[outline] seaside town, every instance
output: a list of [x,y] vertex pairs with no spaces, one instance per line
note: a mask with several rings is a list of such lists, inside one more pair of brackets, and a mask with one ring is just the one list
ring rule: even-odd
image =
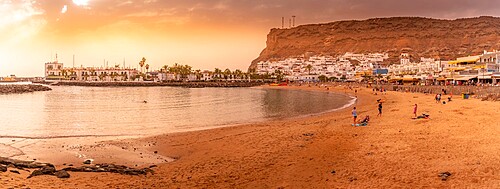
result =
[[330,0],[306,1],[176,1],[138,0],[116,1],[76,0],[68,1],[0,0],[0,58],[0,168],[0,188],[279,188],[500,188],[500,10],[500,1],[418,1]]
[[259,74],[282,73],[285,79],[292,81],[332,81],[336,80],[343,81],[354,81],[373,80],[393,83],[404,84],[443,85],[488,84],[497,85],[500,80],[500,68],[499,51],[489,52],[485,51],[482,55],[463,57],[448,61],[438,60],[431,58],[420,58],[420,62],[411,62],[410,59],[411,54],[403,53],[400,56],[400,62],[392,64],[388,66],[383,65],[383,61],[387,59],[388,55],[383,53],[363,54],[346,53],[340,57],[322,56],[312,56],[308,58],[290,58],[280,61],[262,61],[257,64],[257,71]]
[[83,81],[102,82],[125,81],[148,81],[155,82],[178,81],[242,81],[263,80],[279,82],[287,81],[292,82],[313,82],[342,81],[351,82],[374,81],[384,83],[430,85],[488,85],[497,86],[500,82],[500,60],[498,59],[500,52],[495,50],[491,52],[485,51],[480,55],[460,57],[455,60],[437,60],[433,58],[422,58],[417,62],[412,62],[410,53],[401,53],[399,62],[387,65],[383,62],[390,57],[385,53],[354,54],[349,52],[337,57],[327,56],[304,56],[276,61],[264,61],[258,62],[256,68],[250,69],[246,73],[238,69],[232,71],[228,69],[222,70],[216,67],[214,71],[206,70],[194,70],[188,65],[175,64],[171,66],[165,65],[161,68],[155,70],[151,69],[145,58],[140,61],[137,68],[120,65],[109,66],[105,64],[99,67],[65,67],[64,63],[58,62],[57,57],[55,61],[45,63],[45,77],[29,78],[18,78],[14,75],[0,77],[0,81],[44,81],[48,82],[63,81]]

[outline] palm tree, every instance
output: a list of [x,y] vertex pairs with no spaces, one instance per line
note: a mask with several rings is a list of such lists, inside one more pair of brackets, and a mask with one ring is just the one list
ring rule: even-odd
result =
[[111,80],[113,80],[114,82],[115,77],[119,75],[115,72],[113,72],[110,74]]
[[149,71],[149,64],[146,64],[145,67],[147,71],[148,73]]
[[243,74],[243,72],[241,70],[237,69],[234,71],[234,76],[235,74],[236,78],[241,79],[241,78]]
[[82,75],[84,80],[87,81],[88,80],[88,76],[89,76],[87,72],[84,72]]
[[102,82],[107,75],[107,73],[106,72],[102,72],[99,76],[99,78]]
[[201,80],[202,74],[201,75],[201,71],[202,70],[198,69],[196,70],[195,71],[195,72],[197,80]]
[[312,67],[311,63],[310,65],[309,63],[306,67],[306,68],[308,71],[309,76],[311,73],[310,74]]
[[141,61],[140,60],[139,64],[141,68],[141,73],[142,71],[142,69],[145,64],[146,60],[144,56]]
[[224,72],[223,75],[224,73],[224,77],[227,81],[228,78],[231,74],[232,73],[230,69],[227,68]]
[[162,79],[164,82],[166,79],[166,78],[168,71],[168,67],[169,69],[168,65],[164,65],[164,67],[163,65],[160,71],[160,72],[165,74],[163,79],[163,76]]
[[218,79],[220,78],[220,74],[223,72],[218,68],[215,68],[214,73],[215,77],[213,78]]
[[250,79],[257,79],[258,75],[257,76],[256,69],[254,68],[250,68],[248,71],[247,75],[251,78],[248,79],[252,80]]
[[283,78],[283,76],[282,71],[278,69],[279,70],[275,70],[275,71],[276,72],[272,73],[276,75],[277,82],[281,82]]
[[66,80],[67,73],[68,72],[64,69],[62,71],[61,69],[61,74]]
[[177,79],[177,75],[179,72],[179,66],[176,62],[173,66],[169,67],[168,68],[168,72],[173,73],[175,78],[176,79]]
[[192,67],[188,65],[183,65],[185,66],[180,66],[180,70],[181,76],[184,80],[185,77],[186,79],[188,75],[191,74],[192,71]]

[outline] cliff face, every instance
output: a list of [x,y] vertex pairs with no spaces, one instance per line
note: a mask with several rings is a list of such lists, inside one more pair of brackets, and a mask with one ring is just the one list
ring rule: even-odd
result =
[[395,17],[393,18],[377,18],[360,21],[341,21],[323,24],[304,25],[287,29],[272,29],[267,37],[267,46],[261,53],[259,57],[252,62],[249,68],[254,68],[259,61],[278,60],[290,57],[296,57],[304,55],[328,55],[337,56],[346,52],[361,53],[387,52],[391,58],[386,63],[397,63],[401,52],[409,52],[413,61],[422,57],[439,58],[443,60],[453,59],[457,57],[480,54],[485,50],[500,50],[500,18],[490,17],[469,18],[453,20],[444,20],[414,17]]

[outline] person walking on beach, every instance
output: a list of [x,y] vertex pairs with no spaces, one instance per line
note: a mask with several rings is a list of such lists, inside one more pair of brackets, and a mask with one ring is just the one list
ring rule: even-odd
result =
[[382,102],[379,101],[378,108],[378,110],[379,114],[378,112],[377,116],[381,116],[382,114]]
[[352,111],[353,121],[353,125],[357,124],[356,123],[357,115],[356,107],[354,107]]
[[416,119],[417,116],[417,104],[415,104],[414,107],[413,112]]

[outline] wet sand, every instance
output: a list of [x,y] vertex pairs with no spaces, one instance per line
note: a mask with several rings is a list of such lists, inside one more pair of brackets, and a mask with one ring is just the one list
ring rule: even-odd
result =
[[[435,103],[432,95],[394,92],[389,91],[387,95],[372,95],[370,89],[363,88],[358,90],[357,110],[360,118],[370,114],[371,120],[367,127],[352,127],[351,108],[320,115],[200,131],[162,135],[153,137],[100,142],[99,145],[120,149],[134,149],[139,157],[143,153],[174,158],[173,162],[157,164],[154,175],[140,176],[130,176],[107,173],[71,173],[70,179],[60,179],[49,176],[42,176],[26,179],[29,174],[26,170],[18,174],[8,172],[0,173],[0,187],[59,188],[258,188],[500,188],[500,121],[500,102],[481,101],[476,99],[462,100],[455,96],[453,101],[444,105]],[[284,89],[332,91],[354,93],[341,87],[327,89],[315,87],[289,87],[279,87]],[[419,113],[428,113],[432,119],[413,120],[413,103],[419,104]],[[377,98],[384,99],[383,117],[377,117]],[[442,181],[438,174],[447,171],[452,174],[446,181]],[[127,163],[129,155],[125,155],[115,163]]]

